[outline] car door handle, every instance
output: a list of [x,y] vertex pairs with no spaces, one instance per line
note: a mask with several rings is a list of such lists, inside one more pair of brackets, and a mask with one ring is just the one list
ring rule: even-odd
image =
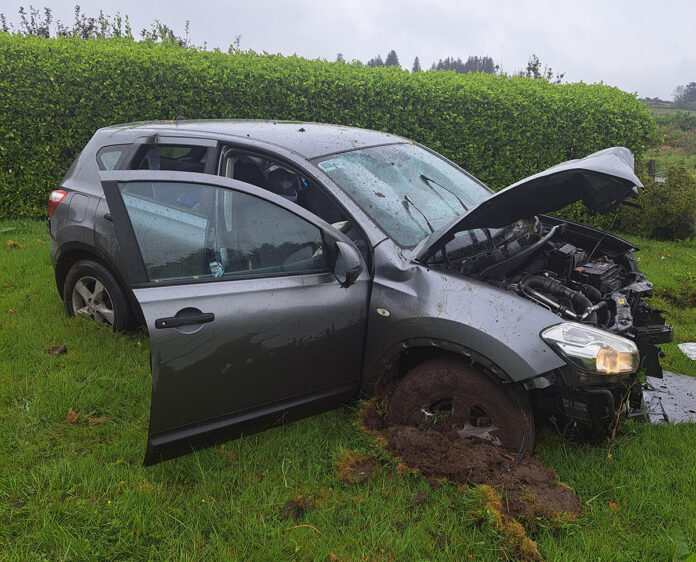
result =
[[186,325],[199,324],[211,322],[215,319],[214,313],[200,313],[188,315],[176,316],[165,318],[155,319],[155,327],[158,329],[174,328]]

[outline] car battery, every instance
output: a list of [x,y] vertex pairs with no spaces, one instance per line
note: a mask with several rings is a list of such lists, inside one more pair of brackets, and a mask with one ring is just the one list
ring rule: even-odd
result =
[[592,262],[583,264],[573,269],[571,277],[576,282],[593,286],[603,294],[609,293],[618,290],[621,286],[621,274],[622,268],[620,265],[609,262]]

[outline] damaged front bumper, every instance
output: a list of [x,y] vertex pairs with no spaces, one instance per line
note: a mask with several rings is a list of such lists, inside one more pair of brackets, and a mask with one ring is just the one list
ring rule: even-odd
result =
[[561,434],[572,432],[588,440],[595,441],[602,439],[610,430],[623,403],[628,401],[629,416],[644,416],[641,385],[637,381],[636,374],[618,377],[609,377],[605,375],[590,374],[579,372],[568,366],[528,382],[527,386],[536,417],[541,421],[549,421]]
[[[659,363],[660,348],[646,343],[644,348],[650,349],[651,353],[641,354],[640,371],[619,376],[584,372],[568,365],[544,376],[525,382],[536,416],[541,420],[548,421],[563,434],[571,431],[583,438],[593,441],[601,440],[611,431],[617,417],[623,413],[629,418],[658,422],[696,421],[696,378],[667,372],[663,375],[663,371]],[[639,374],[647,375],[645,384],[639,381]]]
[[[673,338],[672,328],[657,313],[650,310],[651,314],[656,315],[656,321],[651,323],[651,318],[644,318],[633,329],[631,339],[591,327],[564,323],[544,330],[541,335],[545,342],[567,361],[567,365],[547,375],[528,381],[525,386],[529,392],[537,416],[549,421],[564,433],[569,429],[594,440],[604,437],[610,430],[618,416],[624,411],[629,418],[648,419],[649,410],[643,397],[644,388],[651,388],[639,383],[639,375],[655,381],[662,379],[663,373],[659,360],[662,353],[657,344],[670,342]],[[600,353],[608,351],[615,359],[609,363],[602,365],[599,359]]]

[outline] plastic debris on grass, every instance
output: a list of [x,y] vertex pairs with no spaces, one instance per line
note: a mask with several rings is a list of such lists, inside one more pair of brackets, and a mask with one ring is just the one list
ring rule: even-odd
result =
[[644,385],[643,394],[646,409],[649,420],[653,423],[669,423],[696,422],[696,377],[664,371],[662,378],[647,377]]
[[678,344],[678,348],[691,360],[696,360],[696,343],[692,342],[682,343]]

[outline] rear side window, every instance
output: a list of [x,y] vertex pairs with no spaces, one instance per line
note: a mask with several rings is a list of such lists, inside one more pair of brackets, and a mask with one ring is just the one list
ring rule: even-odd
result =
[[181,171],[190,172],[204,173],[209,153],[208,147],[204,146],[169,145],[157,145],[155,146],[144,146],[128,168],[132,169],[151,170]]
[[126,154],[131,145],[112,145],[110,146],[105,146],[99,150],[96,157],[98,166],[100,170],[110,170],[123,169],[125,164],[124,162]]

